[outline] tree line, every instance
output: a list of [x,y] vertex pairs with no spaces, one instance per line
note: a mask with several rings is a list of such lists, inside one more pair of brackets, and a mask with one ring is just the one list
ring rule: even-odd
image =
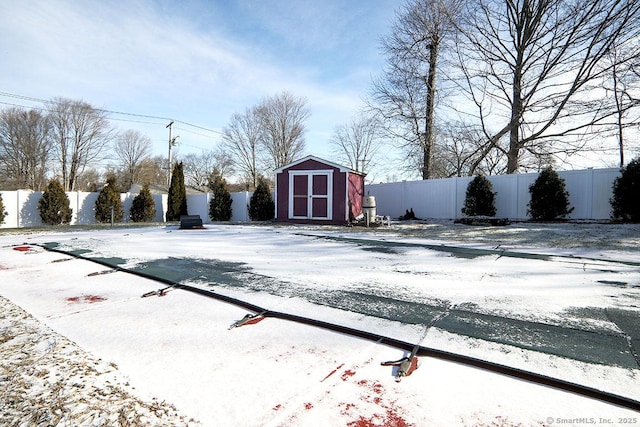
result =
[[27,188],[37,190],[43,189],[46,184],[49,171],[54,168],[66,191],[71,191],[77,186],[80,176],[88,165],[98,157],[113,136],[107,122],[105,115],[84,102],[61,99],[55,99],[48,103],[46,110],[27,110],[16,107],[5,109],[0,113],[0,175],[3,189]]
[[[119,191],[127,192],[133,184],[166,184],[168,171],[166,157],[153,155],[150,138],[136,130],[128,130],[117,132],[110,122],[107,112],[82,101],[56,97],[41,108],[8,107],[0,111],[0,190],[30,189],[37,191],[43,191],[52,177],[59,180],[64,191],[99,191],[111,176],[115,178],[114,184]],[[198,188],[206,187],[211,172],[216,168],[224,173],[232,173],[230,157],[220,149],[213,149],[199,154],[189,153],[182,157],[187,185]]]
[[[166,157],[152,155],[150,138],[135,130],[116,132],[109,122],[106,112],[81,101],[56,98],[41,108],[27,109],[19,107],[6,108],[0,112],[0,189],[7,190],[22,189],[43,190],[52,176],[58,179],[65,191],[98,191],[109,177],[115,177],[115,186],[121,191],[128,191],[133,184],[166,184],[168,180]],[[190,153],[180,156],[179,162],[183,167],[186,185],[201,190],[208,190],[216,173],[226,178],[237,172],[239,178],[238,189],[254,190],[262,177],[269,177],[273,170],[300,157],[304,150],[304,122],[310,115],[306,99],[285,92],[265,98],[262,102],[240,114],[233,114],[224,132],[222,144],[199,154]],[[115,156],[115,163],[104,165],[107,155]]]

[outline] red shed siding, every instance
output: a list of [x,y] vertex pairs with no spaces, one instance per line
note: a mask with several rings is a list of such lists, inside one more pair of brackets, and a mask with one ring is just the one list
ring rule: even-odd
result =
[[350,211],[350,215],[353,217],[350,220],[359,216],[362,212],[362,206],[364,194],[364,177],[365,176],[353,173],[349,173],[349,185],[348,189],[349,201],[351,206]]
[[276,175],[276,200],[277,204],[276,209],[276,219],[279,221],[288,221],[289,180],[288,173],[285,171]]

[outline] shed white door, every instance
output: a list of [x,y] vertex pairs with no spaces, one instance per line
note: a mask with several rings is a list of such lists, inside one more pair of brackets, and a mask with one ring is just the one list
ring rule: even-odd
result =
[[333,170],[323,171],[291,171],[289,174],[289,219],[307,219],[332,220],[332,198]]

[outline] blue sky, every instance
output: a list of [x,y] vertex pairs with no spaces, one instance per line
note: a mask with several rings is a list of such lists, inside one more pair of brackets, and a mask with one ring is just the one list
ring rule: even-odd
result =
[[[41,99],[51,99],[58,96],[86,101],[96,107],[114,111],[171,118],[217,131],[222,130],[232,114],[254,105],[264,98],[285,90],[307,98],[311,114],[307,122],[307,154],[329,157],[328,141],[335,126],[346,123],[361,106],[370,89],[371,79],[381,72],[383,64],[378,41],[388,30],[400,1],[396,0],[274,0],[157,1],[147,0],[125,1],[3,0],[0,9],[0,52],[3,64],[0,76],[0,92]],[[123,129],[138,129],[153,140],[154,153],[166,155],[168,134],[165,121],[112,114],[113,124]],[[180,136],[178,155],[213,148],[220,140],[219,134],[177,123],[173,133]],[[31,106],[37,103],[0,94],[0,102]]]

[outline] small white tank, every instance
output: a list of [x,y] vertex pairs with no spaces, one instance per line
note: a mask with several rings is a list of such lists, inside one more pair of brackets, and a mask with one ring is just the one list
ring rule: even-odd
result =
[[363,201],[362,208],[363,213],[367,219],[368,222],[375,222],[377,213],[376,212],[376,205],[375,196],[368,195],[363,197]]

